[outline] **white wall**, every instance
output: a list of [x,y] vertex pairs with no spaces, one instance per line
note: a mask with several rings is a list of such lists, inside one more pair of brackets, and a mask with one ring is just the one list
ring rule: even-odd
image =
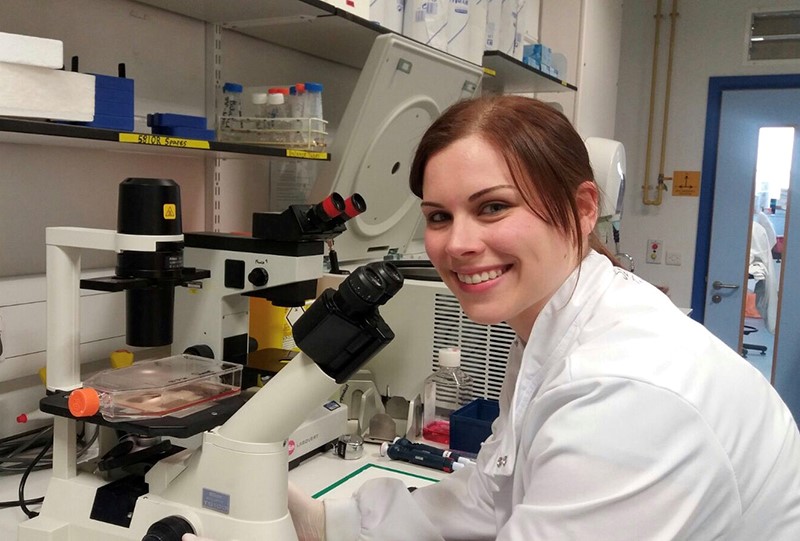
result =
[[[566,74],[560,74],[559,78],[577,86],[579,61],[582,6],[583,0],[541,0],[540,29],[540,41],[554,52],[558,52],[565,55],[568,65]],[[538,93],[537,97],[545,101],[560,104],[566,116],[574,120],[576,97],[576,92],[561,92],[559,93]]]
[[615,133],[615,119],[617,108],[617,82],[619,77],[623,0],[584,0],[583,5],[577,85],[578,89],[575,108],[575,127],[584,138],[592,136],[597,137],[613,138]]
[[[699,201],[698,197],[676,197],[666,193],[661,207],[646,206],[641,202],[646,149],[651,68],[655,27],[656,0],[624,2],[622,25],[622,44],[615,138],[623,142],[627,151],[628,180],[621,234],[621,248],[636,258],[638,274],[653,283],[670,287],[670,297],[678,306],[690,306]],[[800,61],[776,62],[755,65],[745,62],[745,36],[749,11],[754,8],[800,9],[800,1],[755,0],[734,0],[718,1],[684,0],[679,2],[673,65],[673,77],[664,172],[669,177],[676,170],[702,170],[702,165],[708,81],[710,76],[721,76],[794,73],[800,72]],[[661,27],[661,49],[651,165],[650,184],[654,184],[658,173],[665,76],[669,30],[669,17]],[[680,252],[682,266],[650,265],[644,263],[647,239],[661,239],[665,251]],[[671,1],[664,0],[662,10],[669,14]]]
[[[208,168],[216,157],[208,153],[162,154],[142,153],[134,146],[99,149],[46,138],[13,138],[3,134],[0,138],[0,313],[5,321],[6,359],[0,363],[0,438],[13,430],[13,416],[33,407],[43,390],[35,374],[44,364],[45,319],[44,314],[45,227],[62,225],[110,229],[116,228],[117,185],[130,176],[172,178],[181,185],[184,231],[208,230],[211,186]],[[63,40],[66,65],[73,54],[80,57],[80,71],[115,75],[118,63],[125,62],[128,76],[135,81],[136,131],[148,132],[144,119],[149,112],[171,112],[198,115],[206,114],[210,59],[206,57],[207,24],[127,0],[34,0],[0,2],[0,31],[32,35]],[[333,131],[340,120],[359,71],[228,31],[222,32],[222,77],[248,86],[281,84],[316,80],[324,83],[325,114]],[[253,210],[268,210],[268,158],[241,156],[223,158],[220,190],[226,195],[225,222],[220,229],[249,231]],[[122,304],[117,293],[86,297],[81,332],[83,362],[104,358],[124,341]],[[83,256],[84,269],[114,266],[114,254],[86,251]]]

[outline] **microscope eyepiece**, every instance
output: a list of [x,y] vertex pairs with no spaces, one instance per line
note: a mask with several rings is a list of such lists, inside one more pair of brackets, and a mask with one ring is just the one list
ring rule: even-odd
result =
[[379,304],[383,304],[396,294],[401,288],[403,284],[404,278],[402,274],[396,266],[387,262],[375,262],[367,265],[367,267],[377,273],[381,278],[384,283],[384,297]]
[[312,206],[307,213],[306,216],[311,222],[317,224],[322,223],[326,223],[342,214],[345,210],[345,202],[343,198],[340,194],[333,192],[329,196],[319,203]]
[[324,373],[342,384],[361,366],[394,338],[394,334],[379,314],[378,307],[390,299],[402,287],[403,277],[396,267],[390,263],[382,261],[358,267],[342,281],[337,290],[327,289],[318,298],[293,325],[293,333],[297,346],[317,364]]
[[345,221],[353,218],[366,211],[367,206],[364,197],[357,193],[353,193],[349,198],[345,200],[345,208],[341,216]]
[[342,311],[351,315],[365,313],[385,303],[399,290],[403,282],[403,278],[399,271],[390,263],[380,262],[359,267],[351,273],[342,283],[333,297],[334,302]]

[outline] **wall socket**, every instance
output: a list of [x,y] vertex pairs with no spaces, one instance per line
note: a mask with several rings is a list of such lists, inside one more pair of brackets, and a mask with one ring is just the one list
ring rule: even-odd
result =
[[665,264],[668,265],[680,266],[682,263],[681,252],[675,252],[667,251],[665,255]]
[[662,242],[659,240],[653,240],[651,239],[647,241],[647,247],[645,259],[646,263],[651,264],[662,264]]

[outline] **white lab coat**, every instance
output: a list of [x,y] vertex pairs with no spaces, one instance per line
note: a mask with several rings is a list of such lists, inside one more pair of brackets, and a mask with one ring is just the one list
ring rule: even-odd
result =
[[743,540],[797,541],[800,537],[800,436],[792,416],[768,382],[746,361],[678,309],[662,293],[627,271],[612,267],[606,258],[593,252],[563,285],[537,318],[527,345],[514,344],[501,396],[501,411],[474,467],[457,472],[441,482],[409,494],[398,480],[373,480],[361,487],[353,499],[326,501],[326,541],[360,539],[389,540],[488,539],[524,541],[547,540]]
[[748,272],[756,281],[755,291],[756,295],[756,307],[765,322],[766,327],[770,334],[775,334],[777,321],[778,287],[779,276],[777,276],[768,233],[766,229],[759,223],[754,221],[751,228],[751,235]]

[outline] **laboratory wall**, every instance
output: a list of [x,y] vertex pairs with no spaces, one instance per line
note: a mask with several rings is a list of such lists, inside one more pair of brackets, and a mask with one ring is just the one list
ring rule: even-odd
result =
[[[707,93],[709,77],[793,73],[800,71],[800,61],[774,61],[754,63],[746,60],[747,32],[752,9],[800,10],[799,1],[741,0],[712,1],[684,0],[677,3],[672,80],[663,171],[659,167],[662,137],[665,80],[669,46],[669,13],[673,2],[664,0],[658,59],[656,89],[649,182],[653,186],[660,171],[671,178],[673,171],[701,171],[702,165]],[[627,151],[628,182],[621,228],[621,249],[636,258],[636,273],[651,282],[668,287],[672,300],[680,307],[690,307],[699,206],[699,197],[674,196],[666,192],[661,206],[645,206],[642,200],[647,141],[656,7],[656,0],[624,2],[622,21],[622,41],[617,99],[615,138],[623,142]],[[661,240],[664,252],[674,252],[680,255],[680,265],[645,264],[645,255],[649,239]],[[656,198],[654,189],[647,197]]]
[[[66,226],[116,229],[117,185],[129,176],[170,178],[181,184],[184,231],[210,230],[249,231],[253,211],[269,209],[269,158],[197,152],[142,152],[134,146],[75,143],[66,138],[50,138],[4,133],[0,139],[0,313],[4,326],[4,354],[0,364],[0,437],[22,429],[13,422],[18,414],[34,409],[44,390],[36,372],[45,365],[45,227]],[[146,115],[156,111],[206,116],[213,108],[213,77],[247,86],[263,86],[317,80],[325,82],[325,115],[334,133],[360,71],[225,30],[215,37],[208,24],[128,0],[39,0],[21,2],[0,2],[0,31],[62,40],[68,70],[71,56],[78,56],[80,72],[116,75],[119,62],[125,64],[127,76],[135,81],[135,130],[147,133]],[[105,358],[110,351],[125,345],[121,293],[84,294],[81,303],[81,358],[86,363]],[[82,269],[95,275],[109,275],[115,263],[114,254],[89,250],[82,253]],[[221,42],[220,55],[206,55],[211,39]],[[225,217],[224,223],[213,224],[214,215]]]
[[[249,231],[252,211],[269,210],[269,187],[272,159],[185,152],[141,153],[135,147],[74,145],[65,139],[43,141],[33,136],[16,138],[6,134],[0,139],[0,316],[5,320],[6,358],[0,362],[0,437],[15,429],[12,418],[35,405],[43,390],[36,374],[45,360],[44,227],[62,225],[112,229],[116,226],[117,184],[131,176],[164,177],[178,181],[182,189],[184,230]],[[146,132],[145,115],[158,111],[207,116],[213,109],[213,81],[234,81],[248,87],[316,80],[325,82],[325,115],[333,137],[361,72],[356,66],[327,61],[224,29],[215,34],[209,24],[127,0],[36,0],[0,3],[0,31],[54,38],[64,42],[64,59],[78,55],[81,71],[114,75],[120,62],[135,81],[135,130]],[[577,85],[580,91],[541,95],[542,99],[559,102],[583,136],[616,137],[630,103],[640,103],[616,88],[616,73],[630,73],[625,65],[620,66],[620,27],[630,17],[642,28],[651,15],[626,4],[623,18],[621,0],[541,0],[537,27],[528,33],[567,57],[567,70],[561,79]],[[82,358],[93,362],[124,343],[120,294],[86,294],[82,301]],[[88,251],[84,254],[83,267],[99,274],[115,264],[113,254]],[[218,55],[206,54],[216,39],[222,43]],[[645,34],[633,52],[645,49],[651,38]],[[637,218],[635,208],[625,214]]]
[[571,120],[582,137],[595,137],[614,138],[617,106],[617,82],[619,74],[623,1],[619,0],[543,0],[541,7],[541,41],[566,58],[566,73],[560,78],[577,86],[577,92],[537,93],[536,97],[545,101],[558,104]]

